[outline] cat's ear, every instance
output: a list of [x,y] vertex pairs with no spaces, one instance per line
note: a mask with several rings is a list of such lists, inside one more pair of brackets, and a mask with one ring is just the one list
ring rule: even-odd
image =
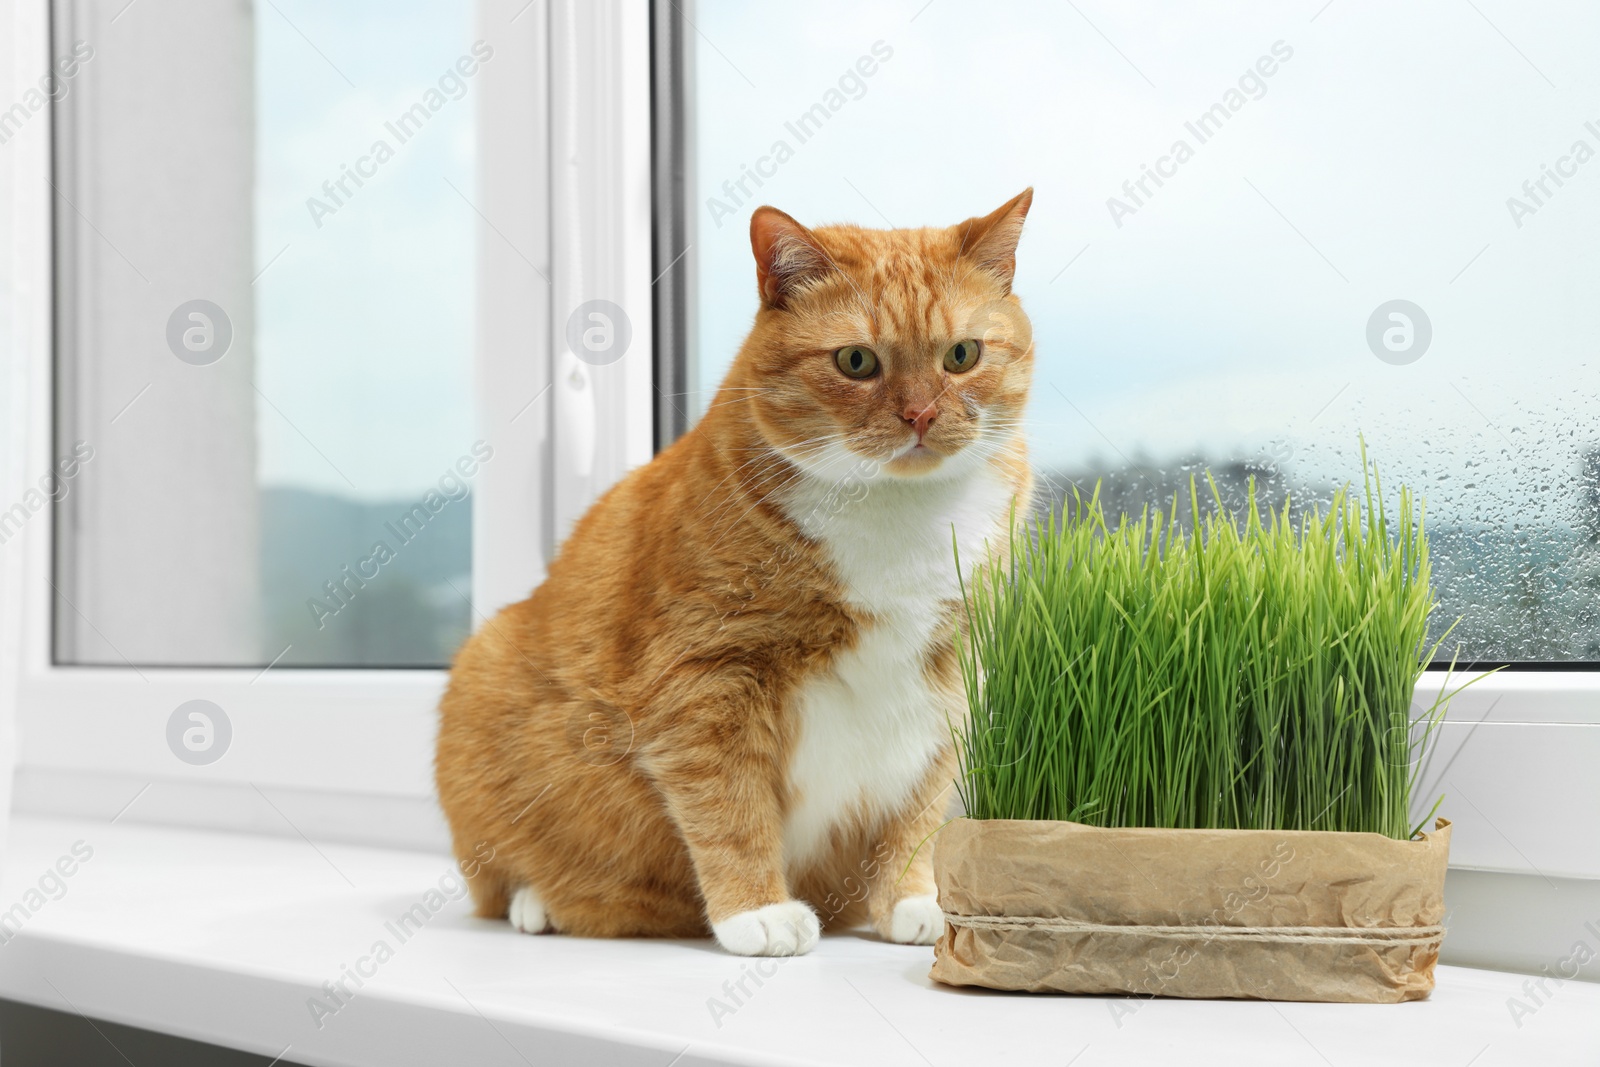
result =
[[968,220],[957,227],[962,236],[962,257],[976,266],[999,276],[1009,294],[1015,271],[1015,253],[1026,216],[1031,205],[1034,190],[1030,187],[988,216]]
[[757,265],[758,285],[763,302],[771,307],[782,307],[787,295],[802,283],[815,279],[832,269],[831,261],[814,234],[787,214],[771,206],[762,206],[753,213],[751,221],[751,242]]

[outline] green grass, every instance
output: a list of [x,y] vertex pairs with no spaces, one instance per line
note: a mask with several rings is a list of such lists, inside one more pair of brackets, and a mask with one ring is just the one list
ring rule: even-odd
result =
[[955,732],[962,763],[958,788],[971,818],[1072,820],[1093,825],[1370,831],[1401,839],[1412,837],[1411,798],[1421,760],[1453,692],[1414,717],[1411,708],[1415,683],[1444,640],[1427,645],[1432,596],[1422,506],[1403,488],[1392,516],[1363,450],[1365,492],[1340,491],[1329,506],[1291,522],[1288,500],[1280,512],[1260,512],[1252,483],[1243,515],[1226,511],[1209,476],[1209,508],[1191,481],[1191,523],[1157,512],[1109,525],[1097,499],[1076,497],[1047,521],[1014,527],[1007,562],[982,568],[964,589],[968,626],[960,652],[970,716]]

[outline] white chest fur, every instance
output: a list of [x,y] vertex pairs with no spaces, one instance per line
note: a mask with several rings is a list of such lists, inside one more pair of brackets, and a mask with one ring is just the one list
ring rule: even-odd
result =
[[874,616],[854,647],[837,655],[829,670],[802,683],[791,706],[797,717],[798,735],[789,768],[790,804],[784,839],[786,861],[792,871],[817,857],[827,844],[831,830],[843,820],[864,816],[870,823],[907,806],[941,748],[950,741],[950,716],[960,709],[930,686],[925,670],[933,640],[943,640],[941,624],[960,595],[951,535],[959,543],[962,566],[968,569],[1004,531],[1013,492],[988,466],[960,480],[884,480],[858,486],[847,501],[824,485],[802,485],[785,503],[790,515],[829,551],[850,602]]

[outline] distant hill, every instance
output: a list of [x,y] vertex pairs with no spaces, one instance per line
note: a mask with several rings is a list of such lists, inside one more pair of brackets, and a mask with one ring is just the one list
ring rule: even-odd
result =
[[[291,487],[264,487],[261,492],[261,568],[264,627],[262,658],[266,663],[291,646],[278,664],[292,666],[445,667],[470,630],[470,608],[461,594],[471,594],[471,496],[448,502],[424,523],[414,517],[407,528],[400,521],[421,498],[365,503],[339,496]],[[390,562],[359,565],[381,540],[394,555]],[[343,585],[343,605],[324,589],[328,581]],[[354,575],[377,573],[359,586],[342,573],[347,566]],[[326,610],[319,622],[308,601],[315,598]]]
[[[1456,625],[1438,656],[1445,663],[1459,650],[1460,662],[1600,661],[1600,449],[1583,453],[1579,483],[1567,488],[1579,496],[1579,527],[1506,527],[1492,523],[1448,525],[1430,520],[1428,530],[1433,583],[1439,604],[1432,617],[1431,638],[1436,639]],[[1114,525],[1120,515],[1138,516],[1146,506],[1169,513],[1176,494],[1178,522],[1191,522],[1189,479],[1197,477],[1202,514],[1212,509],[1205,473],[1210,469],[1226,507],[1238,511],[1251,478],[1255,479],[1259,504],[1281,509],[1286,493],[1293,492],[1292,520],[1312,504],[1325,505],[1335,489],[1330,485],[1305,486],[1271,462],[1208,459],[1196,456],[1177,461],[1145,461],[1037,471],[1036,512],[1060,511],[1075,489],[1087,500],[1099,483],[1102,507]]]
[[[297,488],[269,487],[261,490],[262,664],[292,646],[278,663],[298,666],[445,667],[472,627],[469,605],[472,536],[470,496],[448,503],[404,540],[394,532],[416,498],[369,503]],[[1439,606],[1434,616],[1436,636],[1459,617],[1444,658],[1459,644],[1463,662],[1553,660],[1600,662],[1600,448],[1582,453],[1578,483],[1559,490],[1577,494],[1577,526],[1551,529],[1429,524],[1431,559]],[[1175,462],[1087,463],[1081,468],[1039,470],[1036,510],[1059,510],[1076,486],[1086,498],[1098,483],[1107,515],[1136,515],[1147,505],[1169,511],[1177,494],[1179,522],[1190,522],[1189,477],[1199,478],[1202,511],[1211,506],[1203,475],[1210,468],[1226,506],[1239,508],[1250,478],[1256,479],[1258,500],[1278,508],[1292,488],[1296,509],[1328,500],[1334,487],[1298,485],[1291,471],[1263,461],[1211,460],[1196,456]],[[370,555],[379,540],[395,555],[358,589],[351,580],[342,606],[323,587]],[[327,611],[320,628],[308,601],[314,597]]]
[[[1175,497],[1178,521],[1187,524],[1192,518],[1190,484],[1193,477],[1204,515],[1211,509],[1211,489],[1207,479],[1208,470],[1225,507],[1237,511],[1244,507],[1250,482],[1254,479],[1258,505],[1263,510],[1281,508],[1289,486],[1280,469],[1271,463],[1248,460],[1211,461],[1196,455],[1176,462],[1139,461],[1116,466],[1042,469],[1036,471],[1036,509],[1046,513],[1060,510],[1077,491],[1086,502],[1098,488],[1102,510],[1113,523],[1123,514],[1136,519],[1147,506],[1171,516]],[[1299,509],[1331,497],[1332,488],[1314,488],[1315,499],[1301,495],[1298,487],[1293,515],[1298,516]]]

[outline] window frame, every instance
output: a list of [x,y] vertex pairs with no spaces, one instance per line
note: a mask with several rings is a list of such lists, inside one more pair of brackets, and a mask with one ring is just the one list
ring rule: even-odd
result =
[[693,109],[686,92],[694,77],[695,39],[676,0],[650,0],[652,107],[651,139],[653,214],[653,295],[655,354],[656,451],[666,448],[690,428],[690,355],[695,343],[693,279],[699,266],[691,236],[690,204],[695,181]]
[[[478,33],[497,45],[514,41],[513,61],[495,65],[513,83],[497,106],[476,105],[480,154],[506,166],[504,182],[478,178],[475,423],[497,452],[473,488],[473,626],[531,591],[563,534],[602,489],[653,453],[651,315],[634,314],[631,354],[605,368],[571,367],[560,310],[601,295],[627,307],[648,307],[652,267],[649,225],[615,225],[614,218],[647,223],[650,209],[648,12],[634,4],[548,0],[477,0]],[[196,808],[241,789],[294,791],[353,802],[344,837],[384,839],[383,801],[431,803],[436,708],[448,674],[440,669],[75,666],[54,662],[52,612],[55,509],[46,505],[4,547],[9,572],[0,630],[16,636],[16,776],[31,811],[84,813],[72,798],[86,775],[110,783],[180,786]],[[55,117],[48,106],[11,139],[5,161],[14,179],[13,380],[22,417],[4,436],[20,452],[23,486],[54,463],[56,419],[57,340]],[[165,720],[180,703],[197,697],[214,701],[227,711],[234,735],[227,754],[211,765],[191,768],[174,759],[164,740]],[[15,6],[18,83],[49,62],[56,5],[50,0],[20,0]],[[588,373],[584,388],[560,389],[556,373]],[[198,810],[169,820],[216,826],[215,820]],[[512,267],[544,279],[518,288]]]
[[[545,218],[551,290],[535,354],[552,389],[528,436],[475,491],[474,580],[475,618],[525,594],[543,570],[530,566],[528,544],[539,545],[541,561],[596,494],[674,435],[668,407],[692,344],[692,249],[674,267],[672,224],[663,222],[663,197],[693,200],[692,111],[682,91],[692,37],[681,4],[625,5],[536,0],[526,10],[548,59],[547,127],[506,139],[526,145],[551,182],[531,214]],[[18,767],[31,775],[81,773],[221,786],[263,786],[412,801],[430,800],[434,706],[446,680],[442,671],[232,670],[58,666],[49,657],[50,514],[35,514],[21,536],[21,596],[6,597],[4,626],[21,637]],[[1600,670],[1543,665],[1494,674],[1457,697],[1443,736],[1464,753],[1437,783],[1460,796],[1453,867],[1506,874],[1600,879],[1600,809],[1586,772],[1600,739]],[[47,469],[52,459],[51,418],[52,274],[49,120],[44,115],[11,143],[19,225],[13,255],[16,355],[26,411],[25,472]],[[576,304],[575,277],[603,278],[635,309],[633,353],[613,376],[558,361],[566,308]],[[234,716],[235,750],[209,768],[178,767],[162,743],[161,723],[178,702],[199,695],[215,700]],[[493,374],[519,365],[506,357],[501,333],[480,347],[479,408],[503,417],[508,390],[497,389]],[[19,2],[17,54],[48,55],[49,0]],[[482,17],[508,18],[523,0],[479,0]],[[656,337],[658,302],[673,300],[681,317]],[[1444,683],[1444,672],[1430,669],[1417,688],[1425,705]],[[562,372],[585,374],[588,391],[554,389]],[[610,437],[605,455],[580,456],[583,442]],[[592,411],[579,407],[577,395],[604,396]],[[556,233],[555,219],[571,219],[572,228]],[[678,77],[676,103],[662,99]],[[658,138],[675,113],[667,144]],[[671,290],[655,287],[677,271]]]

